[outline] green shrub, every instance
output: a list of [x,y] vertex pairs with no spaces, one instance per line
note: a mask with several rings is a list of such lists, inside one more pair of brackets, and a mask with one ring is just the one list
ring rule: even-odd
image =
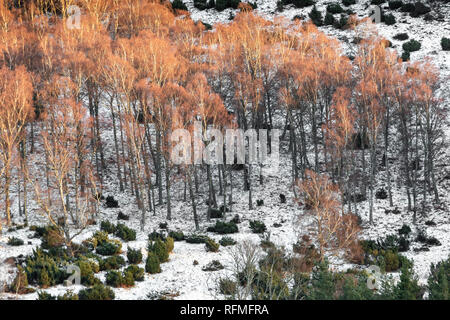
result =
[[328,12],[327,12],[325,16],[324,23],[324,25],[334,25],[336,21],[332,13]]
[[404,224],[403,223],[402,229],[401,227],[398,231],[400,235],[409,235],[411,233],[411,229],[408,225]]
[[343,0],[342,2],[344,6],[348,6],[356,4],[356,0]]
[[174,239],[174,241],[182,241],[186,238],[185,237],[182,231],[170,231],[168,235]]
[[121,256],[110,256],[112,257],[108,257],[103,260],[100,261],[100,270],[102,271],[109,270],[113,270],[118,269],[122,267],[126,264],[125,259]]
[[205,247],[206,251],[211,252],[218,252],[219,250],[219,246],[221,246],[212,239],[208,239],[205,244]]
[[121,273],[120,271],[116,271],[112,270],[114,271],[109,271],[106,275],[106,284],[116,288],[119,287],[130,287],[134,286],[134,277],[132,272],[125,272]]
[[323,21],[322,14],[316,7],[317,6],[313,6],[313,7],[310,13],[309,12],[309,17],[313,23],[317,26],[321,26],[323,25]]
[[114,240],[109,240],[105,242],[96,247],[96,253],[105,256],[113,255],[117,254],[121,252],[122,245],[120,241]]
[[21,239],[14,237],[10,238],[9,237],[7,244],[11,246],[20,246],[24,245],[24,241]]
[[396,10],[402,7],[403,3],[401,0],[396,0],[392,1],[389,1],[389,8],[392,10]]
[[78,294],[79,298],[79,300],[114,300],[115,296],[114,291],[110,288],[101,284],[97,284],[99,285],[95,285],[91,288],[81,290]]
[[252,221],[250,221],[250,229],[251,229],[253,233],[263,233],[267,230],[266,226],[262,221],[254,220]]
[[218,11],[222,11],[228,8],[238,9],[237,8],[240,2],[240,0],[215,0],[215,7]]
[[395,271],[399,269],[400,265],[399,255],[396,253],[389,250],[384,254],[385,271],[388,272]]
[[27,257],[26,261],[26,265],[24,269],[27,275],[27,280],[32,284],[38,285],[43,288],[44,288],[58,284],[61,284],[68,276],[66,272],[61,269],[59,265],[55,259],[40,249],[36,249],[31,256]]
[[116,229],[115,225],[109,221],[102,221],[100,225],[100,229],[110,234],[114,234]]
[[414,6],[414,10],[410,13],[411,17],[418,17],[422,15],[424,15],[430,12],[431,12],[431,8],[427,6],[420,2],[416,2]]
[[337,3],[332,3],[327,5],[326,10],[328,12],[334,14],[342,13],[344,11],[342,7]]
[[172,8],[176,10],[181,10],[188,11],[188,8],[187,7],[182,0],[174,0],[172,3]]
[[413,11],[414,13],[415,7],[414,3],[407,3],[403,4],[401,8],[401,12],[407,12],[412,13]]
[[56,297],[44,291],[40,291],[39,293],[38,291],[38,300],[50,301],[51,300],[56,300]]
[[421,44],[420,42],[413,39],[411,39],[411,40],[403,44],[402,48],[404,49],[402,50],[409,52],[413,52],[417,51],[421,49]]
[[233,222],[227,222],[217,221],[215,225],[210,227],[208,227],[207,231],[212,232],[214,232],[220,234],[228,234],[237,233],[238,231],[238,226]]
[[41,247],[44,249],[49,249],[57,247],[61,247],[64,243],[64,237],[63,233],[61,229],[53,225],[45,227],[44,228],[42,234],[42,240]]
[[394,25],[396,23],[396,19],[394,15],[392,14],[386,14],[388,15],[384,15],[384,23],[387,25]]
[[230,237],[224,236],[226,237],[221,237],[223,238],[219,241],[220,245],[225,246],[223,247],[234,245],[237,243],[235,240]]
[[348,20],[348,16],[344,14],[341,14],[339,20],[335,22],[334,27],[338,29],[343,29],[347,26]]
[[225,295],[234,295],[237,291],[237,284],[236,282],[229,279],[220,279],[219,283],[219,287],[220,293],[224,294]]
[[448,38],[443,37],[441,40],[441,45],[443,50],[446,51],[450,51],[450,39]]
[[121,286],[123,281],[121,272],[112,270],[114,271],[108,271],[108,273],[106,275],[106,284],[113,287],[119,287]]
[[394,289],[394,295],[397,300],[417,300],[422,298],[423,293],[421,288],[418,284],[418,278],[414,275],[411,262],[403,264],[401,271],[400,280]]
[[314,5],[316,1],[312,0],[291,0],[289,3],[285,3],[288,4],[292,3],[295,7],[299,8],[303,8],[309,6]]
[[395,40],[404,41],[408,39],[409,39],[409,37],[407,33],[400,33],[398,34],[397,34],[393,37]]
[[408,51],[404,51],[401,56],[402,61],[405,62],[410,60],[410,52]]
[[74,300],[72,301],[79,300],[79,296],[72,291],[70,290],[69,290],[61,296],[60,294],[57,298],[57,300],[67,301]]
[[131,273],[135,281],[144,281],[144,277],[145,271],[144,269],[139,267],[135,265],[129,265],[124,271],[124,273]]
[[167,237],[165,242],[166,244],[167,252],[170,254],[174,249],[174,240],[171,236]]
[[201,243],[205,243],[209,238],[209,237],[205,235],[195,234],[190,234],[192,235],[188,235],[185,240],[186,240],[187,243],[197,244]]
[[130,264],[139,264],[141,263],[143,258],[141,250],[130,248],[128,248],[127,253],[127,257]]
[[115,228],[115,232],[114,234],[118,237],[127,242],[130,241],[135,241],[136,239],[136,231],[130,228],[129,228],[123,224],[117,224],[117,225]]
[[427,282],[430,300],[450,300],[450,292],[449,288],[450,278],[450,257],[446,260],[444,260],[436,264],[432,264],[430,268],[430,274]]
[[80,268],[81,276],[81,283],[88,286],[96,284],[99,280],[94,276],[95,271],[99,272],[99,267],[95,262],[91,262],[86,260],[80,260],[75,264]]
[[159,239],[155,240],[157,241],[152,241],[149,243],[148,250],[149,253],[152,252],[157,256],[161,264],[162,263],[167,262],[169,258],[169,254],[168,249],[166,243]]
[[148,255],[146,262],[145,269],[146,272],[152,274],[160,273],[161,271],[160,265],[160,261],[157,255],[152,252],[149,252]]
[[166,239],[165,235],[162,233],[155,231],[153,231],[153,232],[149,234],[148,239],[151,241],[157,241],[155,240],[159,239],[163,241],[167,240]]

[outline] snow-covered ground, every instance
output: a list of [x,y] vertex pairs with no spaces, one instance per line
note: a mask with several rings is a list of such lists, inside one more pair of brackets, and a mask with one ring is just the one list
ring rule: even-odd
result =
[[[210,299],[221,298],[216,286],[216,281],[225,273],[231,272],[231,257],[229,252],[233,247],[221,247],[218,253],[206,252],[203,244],[190,244],[184,242],[175,242],[175,248],[170,257],[170,261],[161,265],[162,273],[154,275],[146,274],[144,282],[137,282],[135,287],[127,289],[114,289],[117,299],[147,299],[159,294],[165,294],[176,299]],[[291,189],[290,166],[289,154],[282,152],[280,172],[267,176],[263,185],[256,183],[258,177],[253,176],[253,199],[264,199],[264,206],[248,210],[248,192],[233,193],[233,199],[236,203],[230,217],[238,213],[242,221],[239,225],[239,233],[230,236],[238,241],[251,240],[258,246],[260,237],[250,232],[249,221],[256,219],[264,221],[271,233],[270,240],[291,250],[293,245],[297,240],[299,210],[297,206]],[[450,52],[441,51],[440,41],[443,36],[450,37],[450,3],[444,7],[445,21],[426,22],[421,18],[412,18],[399,12],[394,12],[398,22],[391,27],[381,23],[376,25],[379,33],[393,42],[393,48],[401,52],[401,41],[394,40],[393,36],[398,33],[407,32],[411,39],[422,41],[422,49],[411,54],[411,60],[418,60],[428,56],[440,70],[443,79],[447,81],[450,74]],[[417,228],[425,228],[425,221],[431,220],[437,223],[435,227],[426,227],[428,235],[436,237],[443,245],[430,248],[428,252],[415,252],[416,243],[405,255],[414,261],[414,267],[422,285],[426,281],[431,263],[435,263],[448,257],[450,253],[450,180],[442,180],[439,186],[442,203],[438,208],[434,208],[428,216],[418,218],[418,227],[413,227],[413,233],[417,233]],[[121,194],[115,181],[115,176],[112,172],[105,185],[104,196],[113,195],[119,202],[120,208],[116,209],[101,208],[97,221],[107,220],[115,221],[119,210],[131,216],[130,221],[123,222],[137,231],[137,240],[123,244],[123,254],[126,258],[126,247],[139,248],[147,248],[148,233],[158,229],[161,222],[165,222],[166,210],[165,206],[157,206],[156,215],[149,213],[144,232],[140,232],[137,206],[132,195],[126,192]],[[28,239],[34,233],[27,228],[5,233],[0,238],[0,299],[37,299],[37,293],[17,296],[9,293],[2,293],[2,287],[12,281],[15,275],[16,269],[10,258],[30,254],[40,243],[40,239]],[[385,209],[390,209],[387,199],[375,201],[374,225],[368,225],[368,203],[363,203],[359,205],[364,227],[363,238],[377,239],[396,232],[404,224],[412,225],[412,213],[406,211],[406,198],[402,189],[394,186],[394,203],[402,213],[398,215],[385,213]],[[180,230],[187,234],[192,233],[194,226],[190,203],[183,201],[183,184],[175,183],[173,193],[173,217],[169,224],[169,230]],[[290,19],[296,15],[307,15],[312,8],[298,9],[289,6],[282,13],[276,12],[276,0],[257,0],[258,7],[255,11],[265,17],[272,18],[277,15],[282,15]],[[199,20],[211,24],[229,21],[230,12],[236,13],[229,8],[219,13],[212,9],[201,11],[194,8],[192,0],[185,0],[194,20]],[[332,27],[322,27],[323,32],[347,42],[343,48],[351,50],[351,42],[354,36],[354,32],[337,30]],[[357,5],[350,6],[360,17],[369,16],[368,1],[359,0]],[[202,267],[214,260],[218,260],[226,267],[224,271],[208,272],[202,271]],[[440,178],[449,172],[450,149],[448,149],[439,169]],[[203,200],[199,207],[202,229],[206,231],[206,204]],[[6,245],[9,237],[16,237],[25,240],[25,245],[17,247]],[[75,242],[88,238],[100,227],[98,225],[89,227]],[[105,131],[103,140],[107,147],[114,148],[111,132]],[[68,289],[62,285],[45,290],[53,294],[62,294]],[[32,214],[30,225],[46,223],[38,214]],[[242,185],[242,172],[234,172],[233,181]],[[318,1],[317,8],[323,12],[328,1]],[[279,198],[280,193],[287,195],[287,203],[281,204]],[[222,237],[208,232],[208,236],[218,241]],[[450,124],[447,119],[447,135],[450,135]],[[105,272],[96,275],[104,280]],[[346,264],[337,267],[352,267]],[[77,292],[81,287],[72,287]],[[379,186],[382,186],[382,173]],[[17,207],[17,203],[13,203],[13,208]],[[199,264],[194,265],[195,259]],[[275,223],[282,225],[275,227]]]

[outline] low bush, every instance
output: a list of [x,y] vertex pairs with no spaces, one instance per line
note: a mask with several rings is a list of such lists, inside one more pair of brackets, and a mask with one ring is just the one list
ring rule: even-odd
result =
[[60,263],[47,253],[45,253],[42,249],[33,250],[32,256],[27,257],[25,264],[24,270],[26,273],[28,282],[31,284],[38,285],[43,288],[46,288],[55,285],[60,284],[69,276],[66,272],[60,268]]
[[425,5],[421,2],[416,2],[414,6],[414,10],[410,13],[411,17],[418,17],[422,15],[424,15],[430,12],[431,12],[431,8]]
[[109,240],[106,242],[104,242],[98,246],[97,245],[96,252],[97,253],[104,256],[108,256],[117,254],[121,252],[122,245],[120,241],[114,240]]
[[159,239],[163,241],[167,240],[166,239],[166,236],[161,232],[153,231],[153,232],[149,234],[148,239],[151,241],[157,241],[155,240]]
[[125,259],[121,256],[112,256],[110,257],[105,258],[107,259],[100,260],[99,265],[101,271],[110,270],[114,270],[118,269],[122,267],[126,264]]
[[116,271],[112,270],[114,271],[109,271],[106,275],[106,284],[113,287],[130,287],[134,286],[134,278],[132,273],[130,272],[124,272]]
[[88,286],[93,285],[97,283],[99,283],[100,280],[96,278],[94,274],[98,272],[99,272],[99,266],[100,265],[95,262],[84,259],[77,261],[76,265],[80,268],[81,276],[81,283]]
[[149,254],[151,252],[155,254],[159,260],[160,264],[161,263],[167,262],[169,258],[169,254],[168,249],[166,243],[161,240],[162,239],[158,239],[155,241],[150,241],[148,246],[148,250]]
[[146,262],[145,269],[146,272],[152,274],[160,273],[161,271],[160,265],[160,261],[158,257],[155,253],[151,252],[149,252],[148,255]]
[[384,15],[384,23],[387,25],[394,25],[396,23],[396,19],[394,15],[392,14],[386,14],[388,15]]
[[187,243],[195,244],[206,243],[206,242],[209,238],[209,237],[205,235],[195,234],[190,234],[192,235],[188,235],[185,240],[186,240]]
[[220,241],[219,240],[219,244],[225,247],[228,246],[235,245],[237,242],[233,239],[230,237],[229,237],[225,236],[227,237],[222,237]]
[[328,4],[326,8],[326,11],[331,13],[332,14],[338,14],[343,12],[344,11],[342,7],[337,3],[330,3],[332,4]]
[[415,8],[415,7],[414,3],[406,3],[401,6],[401,12],[406,12],[410,13],[414,12]]
[[399,9],[403,6],[403,2],[400,0],[393,0],[395,1],[390,1],[388,2],[389,6],[389,7],[391,10],[395,10]]
[[237,291],[237,284],[236,282],[229,279],[220,279],[219,282],[219,290],[221,294],[226,295],[234,295]]
[[445,38],[444,36],[441,40],[441,45],[443,50],[446,51],[450,51],[450,38]]
[[400,235],[404,235],[406,236],[410,234],[411,233],[411,229],[408,225],[404,224],[403,225],[398,231]]
[[175,242],[176,241],[181,241],[185,240],[185,237],[183,232],[181,231],[170,231],[169,234],[169,236],[173,238]]
[[127,253],[127,257],[130,264],[139,264],[142,262],[143,256],[141,250],[130,248],[128,248]]
[[348,6],[356,4],[356,0],[343,0],[342,2],[344,6]]
[[135,241],[136,239],[136,231],[130,228],[129,228],[123,224],[117,224],[117,225],[115,228],[115,235],[120,238],[124,241],[128,242],[129,241]]
[[9,237],[7,244],[11,246],[20,246],[24,245],[24,241],[21,239],[15,237],[11,237],[10,239]]
[[413,39],[411,39],[411,40],[405,43],[404,43],[402,47],[405,52],[413,52],[417,51],[421,49],[421,44],[420,42]]
[[172,253],[172,252],[174,248],[174,240],[173,238],[169,236],[169,238],[168,236],[165,242],[167,250],[167,251],[169,254]]
[[188,11],[188,9],[187,7],[182,0],[174,0],[172,3],[172,8],[175,10],[181,10]]
[[109,221],[102,221],[100,225],[101,232],[102,231],[104,231],[110,234],[114,234],[116,229],[115,230],[115,225]]
[[207,252],[218,252],[219,250],[219,246],[221,246],[212,239],[208,239],[205,244],[205,248]]
[[97,284],[99,285],[95,285],[91,288],[84,289],[79,291],[78,296],[79,296],[79,300],[114,300],[115,296],[114,291],[110,288],[101,284]]
[[430,270],[430,274],[427,283],[429,294],[429,300],[450,300],[450,291],[449,287],[450,279],[450,256],[448,259],[431,265]]
[[251,229],[253,233],[263,233],[267,230],[266,226],[262,221],[254,220],[252,221],[250,221],[250,229]]
[[145,270],[135,265],[131,265],[124,269],[124,273],[131,273],[135,281],[144,281]]
[[410,59],[410,52],[408,51],[403,51],[402,55],[401,56],[402,61],[405,62],[409,61]]
[[399,33],[397,34],[393,37],[395,40],[404,41],[408,39],[409,39],[409,37],[407,33]]
[[220,234],[228,234],[237,233],[238,231],[238,226],[233,222],[227,222],[217,221],[215,225],[210,227],[208,227],[207,231],[212,232],[214,232]]
[[224,269],[224,266],[217,260],[213,260],[202,268],[203,271],[218,271]]

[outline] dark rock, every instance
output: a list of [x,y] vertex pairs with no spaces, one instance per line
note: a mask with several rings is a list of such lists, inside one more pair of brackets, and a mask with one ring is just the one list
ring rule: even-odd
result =
[[436,223],[433,221],[429,220],[425,222],[425,225],[430,226],[436,226]]
[[283,194],[281,194],[279,195],[280,199],[281,204],[282,203],[286,203],[286,196]]
[[264,204],[264,200],[257,200],[256,203],[257,201],[257,206],[263,206]]

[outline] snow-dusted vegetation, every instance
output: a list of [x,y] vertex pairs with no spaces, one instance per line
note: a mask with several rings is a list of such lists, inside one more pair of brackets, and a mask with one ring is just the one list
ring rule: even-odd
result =
[[[87,299],[357,299],[448,299],[450,274],[450,117],[450,1],[304,0],[191,0],[159,1],[65,0],[20,2],[4,0],[0,9],[0,299]],[[227,129],[257,130],[259,140],[265,131],[270,138],[264,145],[272,156],[279,152],[279,165],[250,161],[251,138],[245,144],[246,156],[240,164],[239,158],[219,164],[174,161],[176,142],[170,137],[179,128],[211,145],[208,129],[225,134]]]

